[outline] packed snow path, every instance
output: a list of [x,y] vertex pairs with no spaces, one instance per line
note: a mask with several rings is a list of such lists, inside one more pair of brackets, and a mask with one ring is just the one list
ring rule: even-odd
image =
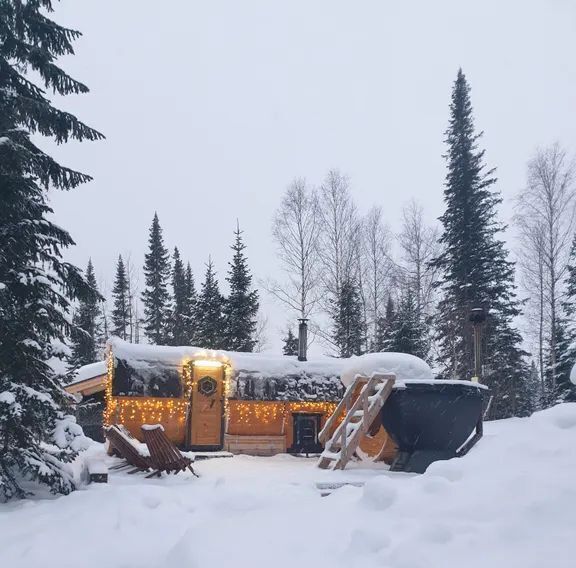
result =
[[[226,566],[242,568],[347,567],[370,568],[535,567],[573,568],[576,564],[573,545],[576,525],[576,404],[565,404],[524,419],[515,419],[486,424],[484,439],[463,459],[435,463],[421,476],[356,467],[342,472],[319,471],[314,461],[286,456],[271,458],[239,457],[198,462],[199,481],[188,474],[146,481],[143,476],[112,473],[109,485],[92,485],[65,498],[0,505],[0,565],[12,568],[78,568],[150,568],[179,567],[204,568]],[[345,486],[322,498],[315,482],[365,481],[365,487]],[[102,452],[96,444],[89,452]]]

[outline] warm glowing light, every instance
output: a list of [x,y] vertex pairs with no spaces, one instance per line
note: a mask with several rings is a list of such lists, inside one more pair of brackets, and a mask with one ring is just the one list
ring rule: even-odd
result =
[[194,362],[194,366],[196,367],[209,368],[218,368],[222,367],[223,363],[219,361],[215,360],[195,360]]
[[234,431],[239,427],[250,428],[260,425],[268,425],[274,429],[279,428],[283,435],[290,428],[292,413],[322,413],[322,423],[336,410],[337,404],[333,402],[315,401],[277,401],[239,400],[235,399],[235,384],[233,378],[233,370],[230,364],[213,359],[197,360],[186,359],[182,361],[181,372],[183,387],[183,398],[123,397],[112,396],[115,362],[112,350],[108,353],[104,419],[105,425],[116,424],[125,424],[130,427],[138,424],[177,423],[179,429],[185,427],[190,403],[195,384],[193,368],[223,368],[223,404],[225,432]]

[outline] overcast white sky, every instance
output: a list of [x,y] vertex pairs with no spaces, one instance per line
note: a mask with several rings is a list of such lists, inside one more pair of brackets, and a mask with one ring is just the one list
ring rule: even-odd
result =
[[[95,181],[72,192],[52,196],[57,220],[72,233],[78,245],[66,256],[83,267],[91,256],[99,277],[111,286],[117,254],[130,252],[135,263],[142,265],[152,213],[158,212],[168,247],[178,246],[195,271],[198,284],[210,253],[223,281],[237,217],[244,231],[250,263],[257,279],[276,274],[278,267],[270,234],[271,217],[292,177],[304,176],[317,185],[329,168],[337,167],[351,177],[354,197],[362,211],[379,203],[394,229],[403,204],[413,196],[423,204],[431,222],[441,214],[444,172],[443,133],[447,125],[450,91],[459,65],[470,80],[477,127],[484,130],[488,164],[496,167],[503,198],[502,219],[508,221],[512,211],[510,200],[524,183],[525,164],[536,147],[557,140],[576,151],[576,0],[386,2],[380,1],[293,0],[286,2],[239,0],[198,2],[189,0],[64,0],[56,5],[55,20],[85,33],[77,43],[77,55],[62,63],[69,73],[87,83],[92,93],[57,102],[108,136],[105,142],[65,145],[55,151],[60,161],[94,175]],[[264,309],[268,313],[271,348],[278,345],[277,330],[284,327],[289,316],[262,293]]]

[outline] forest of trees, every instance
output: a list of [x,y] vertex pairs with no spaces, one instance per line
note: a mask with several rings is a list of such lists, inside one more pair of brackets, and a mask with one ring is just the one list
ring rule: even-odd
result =
[[[529,163],[526,187],[518,196],[513,228],[520,237],[514,260],[504,241],[505,226],[498,221],[501,199],[494,170],[485,163],[481,135],[475,128],[469,84],[460,70],[453,88],[448,129],[445,134],[447,172],[444,189],[445,212],[437,225],[426,222],[423,207],[413,200],[404,205],[397,234],[390,229],[379,206],[374,206],[362,216],[354,201],[350,179],[338,170],[330,170],[317,188],[303,178],[296,178],[287,188],[271,224],[284,277],[265,282],[265,290],[285,308],[291,323],[302,317],[310,320],[310,338],[333,356],[348,357],[369,352],[392,351],[413,354],[428,361],[440,377],[470,379],[475,373],[470,309],[481,306],[489,314],[483,328],[483,379],[495,393],[490,417],[524,415],[560,400],[576,399],[569,375],[576,353],[576,247],[574,164],[558,144],[537,151]],[[204,277],[197,290],[190,263],[183,263],[178,247],[169,252],[156,213],[149,231],[148,248],[143,267],[144,289],[138,290],[138,273],[130,259],[119,256],[110,301],[97,301],[98,294],[79,301],[73,319],[85,332],[72,334],[71,365],[85,364],[102,355],[106,338],[113,334],[129,341],[249,351],[261,349],[264,331],[259,313],[259,294],[253,283],[240,227],[236,227],[226,282],[229,293],[224,296],[212,259],[208,260]],[[282,353],[294,356],[297,352],[297,338],[288,324]],[[92,288],[98,291],[91,262],[85,275]]]
[[[295,318],[310,318],[312,340],[318,339],[335,356],[344,357],[373,351],[396,351],[417,355],[430,363],[440,377],[470,379],[474,374],[473,333],[469,318],[471,309],[481,307],[487,314],[482,343],[483,379],[495,393],[489,417],[521,416],[561,400],[576,400],[576,392],[568,377],[576,358],[576,247],[575,222],[576,192],[574,162],[558,144],[538,150],[528,164],[526,188],[518,195],[512,233],[519,236],[519,245],[510,252],[505,243],[505,226],[498,221],[501,201],[494,169],[486,164],[480,142],[482,134],[475,129],[469,83],[460,69],[453,87],[448,128],[445,134],[447,173],[444,188],[445,211],[438,226],[425,223],[423,207],[414,201],[408,202],[402,213],[399,231],[394,235],[377,205],[362,216],[353,199],[350,179],[337,170],[331,170],[317,187],[298,177],[287,188],[273,221],[273,231],[284,277],[267,282],[267,290]],[[284,337],[284,351],[292,354],[293,334]]]
[[[112,336],[136,343],[140,342],[140,328],[144,329],[142,340],[159,345],[195,345],[213,349],[223,349],[248,352],[255,350],[263,339],[263,331],[259,323],[259,295],[252,283],[252,276],[245,252],[246,247],[239,224],[233,234],[232,253],[226,278],[229,294],[223,296],[212,260],[208,258],[205,275],[198,292],[190,263],[184,264],[177,247],[170,253],[164,242],[163,232],[158,215],[154,214],[149,232],[148,247],[143,266],[144,288],[140,293],[131,263],[125,262],[121,254],[118,259],[109,303],[100,295],[94,274],[94,268],[90,260],[86,273],[87,280],[96,293],[78,302],[73,316],[83,331],[73,334],[69,364],[73,367],[93,362],[103,357],[107,339]],[[140,318],[138,308],[140,304],[143,308]]]

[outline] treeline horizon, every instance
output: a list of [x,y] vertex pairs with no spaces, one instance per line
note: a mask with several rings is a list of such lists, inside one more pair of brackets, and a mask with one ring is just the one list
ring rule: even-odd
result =
[[[446,208],[438,226],[425,223],[423,207],[412,199],[403,209],[399,233],[392,233],[378,205],[361,215],[354,201],[349,178],[336,169],[330,170],[318,186],[311,186],[305,178],[295,178],[286,189],[272,221],[272,236],[276,244],[282,277],[261,282],[261,287],[280,304],[294,325],[286,328],[282,353],[296,354],[295,324],[298,319],[309,319],[311,341],[318,339],[331,355],[343,357],[378,351],[396,351],[415,355],[431,363],[440,377],[470,379],[474,377],[471,308],[483,307],[488,315],[482,347],[482,376],[495,392],[493,416],[523,415],[556,402],[576,398],[569,376],[576,355],[576,244],[574,163],[558,144],[537,151],[529,162],[526,187],[518,194],[513,222],[520,236],[516,263],[512,261],[503,236],[505,226],[498,221],[499,192],[495,191],[495,170],[484,163],[484,150],[478,147],[482,134],[475,131],[469,86],[461,69],[453,88],[446,142],[448,149],[444,200]],[[212,290],[218,301],[205,300],[201,308],[189,263],[185,268],[176,249],[169,261],[158,219],[155,215],[145,264],[146,286],[141,295],[132,282],[136,269],[130,261],[122,285],[118,266],[112,297],[111,325],[105,324],[107,332],[134,341],[146,340],[158,344],[196,344],[202,347],[251,351],[263,348],[266,317],[258,314],[259,303],[246,300],[250,293],[259,298],[244,253],[240,254],[244,278],[241,301],[251,305],[248,330],[227,331],[226,300],[222,295],[209,257],[203,289]],[[124,285],[128,299],[118,325],[118,290]],[[245,249],[238,227],[235,246]],[[162,321],[189,330],[180,334]],[[523,336],[517,327],[521,321],[529,328]],[[517,283],[521,284],[523,298],[518,298]],[[177,290],[189,288],[188,297]],[[208,318],[215,323],[209,331]],[[233,339],[236,332],[245,339]]]

